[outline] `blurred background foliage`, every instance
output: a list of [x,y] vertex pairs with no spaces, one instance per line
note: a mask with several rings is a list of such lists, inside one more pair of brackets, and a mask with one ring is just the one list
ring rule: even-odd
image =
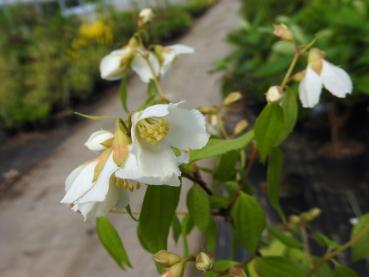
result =
[[[287,42],[279,41],[273,34],[273,24],[284,23],[289,26],[298,42],[307,43],[317,38],[315,47],[325,50],[328,60],[343,67],[352,76],[354,83],[354,94],[369,94],[369,39],[367,35],[369,30],[369,0],[328,0],[324,1],[316,0],[305,1],[301,0],[292,1],[286,0],[275,1],[271,0],[260,1],[256,0],[243,0],[242,15],[244,19],[242,27],[230,34],[228,38],[229,42],[235,46],[235,51],[225,58],[217,63],[217,69],[224,71],[223,84],[224,93],[236,90],[240,90],[245,93],[249,101],[264,101],[264,95],[270,84],[278,84],[283,77],[282,75],[286,70],[294,52],[293,45]],[[306,63],[299,65],[302,71]]]
[[[68,114],[73,106],[88,98],[94,93],[101,93],[102,83],[99,76],[99,63],[102,57],[113,49],[121,47],[131,36],[136,29],[136,22],[138,11],[117,11],[114,7],[103,5],[99,6],[94,20],[86,20],[73,16],[63,17],[58,9],[46,7],[41,14],[34,5],[14,5],[0,8],[0,17],[0,128],[7,131],[14,131],[37,127],[43,122],[48,122],[55,113]],[[153,42],[169,40],[183,33],[190,28],[194,17],[198,16],[205,12],[214,1],[206,0],[191,0],[181,4],[169,4],[155,10],[157,19],[150,27],[149,31]]]

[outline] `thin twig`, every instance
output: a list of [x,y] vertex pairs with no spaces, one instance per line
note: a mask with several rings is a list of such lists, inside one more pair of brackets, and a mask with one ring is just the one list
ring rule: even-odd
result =
[[188,173],[184,172],[182,172],[182,176],[194,182],[200,186],[208,195],[213,195],[213,193],[208,187],[206,182],[198,175],[199,176],[194,176]]

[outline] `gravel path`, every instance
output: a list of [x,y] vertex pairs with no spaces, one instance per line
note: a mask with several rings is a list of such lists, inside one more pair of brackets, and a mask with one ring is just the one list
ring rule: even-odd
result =
[[[134,267],[131,271],[121,272],[102,248],[95,234],[93,222],[83,222],[80,216],[58,203],[64,194],[64,180],[67,175],[76,165],[92,157],[91,153],[82,145],[91,132],[101,128],[112,129],[114,123],[85,121],[77,124],[68,138],[48,157],[42,160],[14,184],[15,188],[23,193],[13,199],[3,199],[0,205],[0,277],[25,277],[62,276],[74,277],[109,276],[157,276],[150,256],[141,249],[136,238],[136,224],[126,216],[112,216],[116,226],[119,230]],[[225,55],[230,49],[223,40],[227,33],[237,27],[239,6],[237,0],[223,0],[198,21],[191,32],[178,42],[190,45],[196,49],[196,55],[181,57],[163,81],[164,87],[173,101],[185,100],[185,106],[194,107],[202,104],[217,103],[219,99],[219,85],[217,81],[218,76],[207,74],[215,60]],[[117,95],[104,99],[103,104],[96,110],[96,114],[121,114],[120,104]],[[138,104],[145,91],[144,87],[136,77],[129,82],[130,103],[132,107]],[[134,210],[139,210],[144,190],[141,190],[133,194],[131,203]],[[192,240],[193,247],[200,247],[198,236],[195,231]],[[186,207],[182,198],[180,208]],[[188,272],[187,276],[195,276]]]

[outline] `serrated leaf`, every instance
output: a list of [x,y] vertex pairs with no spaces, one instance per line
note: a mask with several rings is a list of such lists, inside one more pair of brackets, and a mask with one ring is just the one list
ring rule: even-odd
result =
[[278,139],[281,133],[281,130],[283,126],[283,111],[281,107],[278,103],[273,103],[266,106],[258,117],[255,124],[255,137],[260,155],[261,160],[264,161],[272,148],[277,146],[280,142]]
[[337,264],[335,268],[334,277],[356,277],[358,276],[356,272],[350,268],[339,264]]
[[203,148],[198,150],[194,150],[190,152],[190,162],[196,161],[198,160],[205,159],[221,155],[230,151],[244,148],[250,143],[254,136],[254,131],[250,131],[235,139],[226,139],[228,140],[222,139],[210,138],[208,144]]
[[187,206],[191,217],[195,225],[204,233],[206,232],[210,219],[210,203],[208,195],[202,188],[197,185],[193,185],[191,189],[188,191],[187,198]]
[[128,94],[127,89],[127,78],[125,77],[123,77],[120,84],[119,91],[120,100],[123,108],[125,112],[129,113],[127,102],[127,98]]
[[270,203],[273,208],[277,211],[281,218],[285,217],[279,201],[280,192],[280,188],[282,176],[283,164],[283,159],[282,152],[277,148],[273,148],[271,152],[270,152],[267,170],[267,196]]
[[290,235],[287,234],[276,227],[271,225],[268,225],[267,228],[269,233],[277,239],[283,243],[287,246],[301,249],[303,246],[303,244],[301,242],[294,238]]
[[97,217],[96,220],[96,228],[98,236],[102,244],[107,251],[119,266],[123,269],[127,267],[132,267],[129,259],[125,249],[118,233],[115,228],[107,217]]
[[255,251],[259,243],[261,236],[263,230],[265,226],[265,216],[262,208],[258,202],[254,197],[247,194],[243,192],[241,192],[235,203],[231,211],[231,215],[233,220],[235,232],[238,239],[245,248],[251,253]]
[[138,230],[138,234],[141,242],[144,248],[151,253],[155,253],[160,250],[167,249],[167,240],[170,227],[172,223],[175,212],[179,199],[180,191],[180,187],[175,187],[162,185],[160,186],[147,186],[147,187],[143,203],[139,219]]
[[304,277],[307,272],[306,268],[300,265],[285,257],[276,256],[274,257],[263,257],[256,259],[255,265],[255,269],[257,273],[258,273],[260,277]]
[[367,213],[359,218],[358,222],[354,226],[351,233],[351,239],[352,239],[358,235],[362,236],[361,237],[352,247],[352,257],[353,261],[356,261],[369,256],[369,232],[365,233],[365,229],[368,231],[369,223],[369,213]]

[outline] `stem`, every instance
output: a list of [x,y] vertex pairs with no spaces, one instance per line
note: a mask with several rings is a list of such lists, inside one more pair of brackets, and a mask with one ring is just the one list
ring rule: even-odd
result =
[[196,175],[198,176],[194,176],[185,172],[182,172],[182,176],[194,182],[200,186],[208,195],[213,195],[213,192],[207,187],[207,183],[204,181],[203,180],[199,174]]
[[356,235],[343,245],[337,248],[336,250],[328,252],[315,264],[307,274],[307,277],[312,277],[318,269],[321,266],[333,258],[346,250],[352,246],[360,240],[365,236],[369,234],[369,224],[359,232]]
[[288,81],[290,78],[295,67],[300,56],[300,50],[297,46],[296,49],[296,50],[290,65],[286,73],[280,86],[281,91],[283,91],[284,87],[287,85]]
[[182,232],[183,244],[183,256],[185,256],[185,257],[189,255],[189,247],[186,235],[183,233]]
[[306,258],[308,262],[309,268],[311,269],[313,265],[312,264],[311,253],[309,244],[308,235],[305,227],[304,224],[301,224],[300,227],[300,231],[302,238],[304,246],[304,250]]

